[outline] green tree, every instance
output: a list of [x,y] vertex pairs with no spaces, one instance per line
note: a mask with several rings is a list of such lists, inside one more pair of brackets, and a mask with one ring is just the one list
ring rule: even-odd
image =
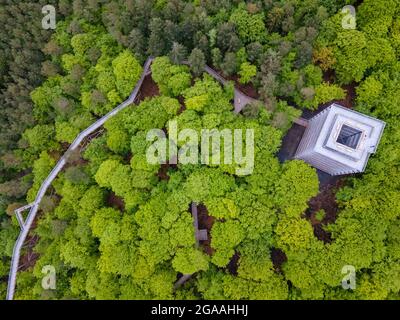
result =
[[265,38],[266,32],[264,22],[264,15],[261,13],[255,14],[251,14],[243,8],[239,8],[233,11],[230,17],[229,21],[234,23],[237,27],[240,38],[246,43],[255,42],[255,41],[262,42]]
[[172,262],[172,265],[176,271],[185,274],[192,274],[199,271],[206,271],[209,265],[208,258],[205,254],[198,250],[193,248],[186,248],[184,249],[179,249],[176,254]]
[[225,55],[224,59],[220,66],[223,71],[224,74],[228,76],[233,74],[235,73],[237,69],[237,65],[236,54],[232,52],[227,52]]
[[33,152],[38,153],[45,150],[54,150],[58,149],[58,143],[54,141],[54,136],[55,132],[54,130],[54,126],[50,125],[37,125],[31,129],[27,129],[23,134],[23,138],[27,140],[29,144],[30,148]]
[[257,70],[256,66],[252,65],[247,62],[245,62],[241,64],[239,73],[240,77],[240,83],[244,84],[248,83],[256,76]]
[[56,122],[56,137],[57,141],[64,142],[72,143],[79,133],[79,129],[73,126],[68,122]]
[[168,57],[157,57],[153,62],[151,68],[152,72],[152,76],[154,80],[158,85],[162,93],[166,95],[178,96],[187,88],[190,86],[190,75],[186,66],[172,65]]
[[194,49],[193,49],[190,55],[188,60],[191,67],[191,69],[195,76],[199,76],[203,73],[204,69],[206,63],[204,54],[200,49],[196,48]]
[[282,177],[277,184],[276,187],[277,202],[284,213],[290,216],[297,217],[307,208],[307,201],[318,193],[318,189],[319,183],[316,171],[307,164],[299,160],[294,160],[284,164],[282,169],[283,169]]
[[172,46],[172,48],[169,54],[169,57],[172,63],[176,64],[180,64],[181,63],[186,59],[187,53],[187,48],[180,44],[181,43],[174,42]]
[[112,62],[113,70],[116,80],[116,86],[119,92],[122,97],[127,97],[131,91],[132,91],[142,72],[142,68],[131,52],[126,50],[116,57]]
[[218,219],[229,218],[234,218],[238,217],[239,213],[239,210],[236,206],[233,200],[225,198],[212,198],[208,200],[205,202],[207,208],[210,215]]
[[241,226],[239,222],[234,220],[229,220],[225,222],[215,222],[211,231],[211,239],[212,237],[211,245],[216,251],[212,257],[212,262],[221,268],[227,264],[234,253],[234,248],[243,240],[245,235]]

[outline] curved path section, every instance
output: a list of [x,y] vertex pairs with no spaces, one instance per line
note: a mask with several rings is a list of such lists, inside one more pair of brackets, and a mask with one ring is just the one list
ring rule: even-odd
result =
[[[154,58],[150,57],[146,60],[142,74],[134,89],[128,98],[118,106],[88,127],[79,134],[64,154],[59,160],[56,165],[42,184],[34,201],[28,205],[15,210],[16,215],[21,228],[21,231],[14,246],[8,282],[7,295],[7,300],[13,300],[16,283],[16,278],[19,266],[20,254],[23,245],[38,211],[40,203],[47,190],[58,174],[62,169],[66,163],[72,151],[76,150],[85,138],[102,126],[107,120],[115,115],[120,111],[134,102],[139,92],[145,77],[151,72],[150,66]],[[240,112],[246,104],[250,103],[256,100],[246,95],[235,87],[234,107],[236,114]],[[211,75],[215,79],[225,85],[228,81],[211,68],[206,65],[204,71]],[[30,207],[30,210],[27,218],[24,222],[21,213],[21,212]],[[191,275],[185,275],[175,284],[178,286],[186,281]],[[307,124],[300,118],[301,126]],[[188,61],[184,61],[183,64],[189,65]]]
[[[146,60],[141,77],[134,88],[128,99],[123,102],[118,106],[95,122],[79,134],[64,154],[59,160],[48,176],[42,184],[33,202],[27,206],[16,210],[17,217],[21,227],[21,231],[14,246],[8,282],[7,295],[7,300],[13,300],[16,283],[16,278],[19,266],[20,254],[22,246],[25,241],[33,222],[35,219],[40,203],[48,188],[66,163],[72,151],[76,150],[85,138],[104,124],[107,120],[115,115],[120,111],[133,103],[134,103],[145,77],[148,72],[153,59],[151,56]],[[27,207],[31,207],[27,219],[23,223],[20,212]]]

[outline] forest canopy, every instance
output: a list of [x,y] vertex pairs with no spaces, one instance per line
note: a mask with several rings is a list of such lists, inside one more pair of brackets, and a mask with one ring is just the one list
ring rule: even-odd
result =
[[[5,29],[1,34],[0,55],[0,295],[5,296],[11,255],[20,229],[13,210],[34,200],[42,183],[77,135],[128,97],[142,74],[144,61],[150,56],[155,57],[137,100],[113,117],[74,154],[57,177],[40,204],[40,210],[23,252],[17,280],[15,299],[400,299],[400,181],[399,177],[400,33],[400,2],[395,0],[333,1],[328,0],[244,1],[123,0],[111,1],[64,0],[31,2],[12,0],[0,10],[0,20]],[[301,160],[282,160],[279,152],[299,116],[317,113],[333,101],[387,122],[377,153],[370,160],[364,173],[342,177],[328,190],[322,189],[321,174]],[[146,137],[148,130],[159,129],[169,136],[168,127],[173,121],[181,129],[254,130],[254,171],[248,175],[237,175],[234,164],[150,164],[145,157],[151,143]],[[58,23],[55,30],[43,30],[40,25],[42,4],[55,5]],[[43,268],[47,264],[57,269],[57,289],[42,289]],[[356,290],[344,290],[342,268],[347,265],[355,266],[357,283]],[[238,113],[234,112],[234,87],[255,99]],[[356,28],[342,27],[343,6],[353,4],[356,10]],[[199,243],[191,212],[192,203],[197,205],[200,229],[206,230],[208,239]],[[224,86],[203,70],[207,65],[229,81]],[[175,286],[182,275],[192,275],[180,287]],[[326,202],[315,208],[316,198]]]

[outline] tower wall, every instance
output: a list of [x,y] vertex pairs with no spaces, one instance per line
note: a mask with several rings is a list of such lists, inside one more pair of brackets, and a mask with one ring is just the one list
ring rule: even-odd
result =
[[326,108],[326,109],[309,120],[308,125],[301,140],[294,157],[300,159],[313,153],[314,148],[317,141],[319,137],[319,134],[324,124],[329,112],[330,107]]
[[349,174],[352,173],[359,172],[353,168],[328,157],[322,155],[315,151],[316,144],[320,133],[323,126],[328,116],[331,107],[329,107],[310,119],[306,130],[299,145],[295,154],[294,158],[302,160],[310,164],[316,168],[333,175]]
[[[318,169],[333,175],[338,175],[355,173],[364,171],[370,154],[376,150],[376,146],[380,139],[385,123],[379,120],[341,106],[334,103],[308,121],[308,125],[296,151],[294,158],[301,159]],[[357,145],[351,146],[343,140],[338,141],[339,135],[345,135],[347,131],[343,132],[345,126],[359,134]]]

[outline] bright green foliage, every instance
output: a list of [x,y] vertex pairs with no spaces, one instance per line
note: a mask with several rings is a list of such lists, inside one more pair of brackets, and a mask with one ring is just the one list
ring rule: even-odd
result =
[[[276,222],[277,218],[277,211],[271,207],[271,205],[267,203],[265,204],[254,201],[255,197],[245,193],[246,202],[250,202],[248,205],[242,204],[241,207],[241,212],[239,218],[241,225],[245,231],[246,238],[253,240],[258,239],[262,237],[271,237],[273,227]],[[271,202],[269,198],[264,198],[263,202],[267,201]]]
[[192,173],[187,179],[183,187],[185,192],[189,198],[198,203],[205,201],[206,199],[210,199],[216,197],[223,196],[227,192],[233,191],[235,185],[233,177],[223,174],[220,170],[216,169],[208,168],[203,168]]
[[[252,262],[257,263],[257,258],[262,260],[257,264],[258,270],[254,273],[244,273],[242,267],[237,277],[212,269],[207,272],[203,273],[198,278],[197,286],[202,295],[206,299],[251,299],[255,300],[272,299],[276,300],[287,299],[288,295],[288,289],[287,285],[282,277],[274,273],[271,269],[271,263],[269,259],[261,253],[257,254],[246,252],[245,258],[241,259],[241,263],[244,263],[245,267],[249,266]],[[261,281],[257,278],[252,277],[261,272],[265,275]],[[251,251],[254,246],[250,244],[249,248]]]
[[53,104],[58,97],[60,96],[62,92],[60,86],[60,76],[56,76],[46,80],[42,86],[38,87],[32,91],[30,95],[32,100],[34,104],[34,114],[35,118],[39,121],[44,121],[48,119],[53,110]]
[[285,163],[283,166],[283,170],[282,177],[276,187],[277,201],[285,214],[295,217],[299,216],[307,207],[307,201],[318,193],[318,178],[315,169],[311,168],[310,166],[299,160],[295,160]]
[[114,244],[118,242],[120,238],[119,234],[121,231],[118,221],[120,217],[120,212],[110,208],[105,208],[98,210],[92,218],[90,225],[94,236],[95,236],[101,239],[102,243],[110,244]]
[[[193,220],[190,214],[186,212],[181,212],[178,216],[174,223],[170,224],[170,228],[169,232],[171,248],[177,249],[184,246],[189,248],[195,244],[195,236],[193,226]],[[167,226],[170,221],[166,222],[163,218],[163,226]]]
[[145,154],[147,149],[151,144],[150,142],[146,140],[146,132],[142,131],[138,131],[136,135],[132,136],[130,146],[130,148],[133,154]]
[[172,265],[176,271],[185,274],[192,274],[199,271],[207,271],[209,263],[206,255],[200,251],[196,249],[192,248],[188,248],[186,249],[179,249],[176,254],[172,262]]
[[[12,221],[10,220],[5,220],[3,223],[2,229],[0,231],[0,248],[2,253],[3,251],[4,256],[9,257],[11,257],[13,252],[14,242],[16,238],[19,231],[17,226],[16,225],[12,225]],[[9,271],[8,265],[9,264],[5,263],[2,265],[3,271],[3,276],[7,275]]]
[[156,128],[163,128],[168,120],[174,116],[178,111],[180,107],[179,102],[175,99],[163,96],[143,101],[140,105],[132,109],[129,109],[117,115],[112,121],[122,122],[126,130],[130,133],[134,133],[138,131],[144,131],[147,135],[147,131]]
[[79,65],[83,67],[87,67],[86,62],[84,59],[84,57],[76,55],[70,54],[63,54],[61,58],[62,62],[62,66],[65,71],[70,72],[72,71],[73,67],[76,67],[74,66]]
[[358,26],[357,30],[344,30],[340,24],[341,14],[335,16],[328,20],[323,31],[319,37],[319,41],[324,47],[333,46],[334,50],[334,58],[336,62],[334,66],[339,82],[347,84],[353,81],[359,82],[364,77],[366,70],[380,64],[390,64],[396,60],[395,52],[389,40],[385,37],[388,33],[390,27],[393,23],[393,16],[399,6],[393,1],[367,1],[362,4],[357,12],[357,22]]
[[152,76],[154,80],[158,85],[161,92],[165,95],[177,96],[181,94],[184,90],[190,86],[191,77],[188,71],[188,67],[180,65],[172,65],[168,57],[157,57],[153,62],[151,68],[152,72]]
[[243,47],[237,51],[236,54],[237,64],[240,66],[245,63],[247,64],[247,56],[246,49]]
[[79,133],[79,129],[75,127],[71,126],[72,125],[68,122],[56,122],[56,137],[57,141],[64,142],[72,143]]
[[205,203],[210,215],[218,219],[229,218],[235,218],[239,215],[239,210],[236,206],[233,200],[225,198],[212,198],[208,200]]
[[231,16],[229,20],[235,24],[238,30],[239,35],[244,42],[248,43],[257,41],[261,42],[265,39],[265,35],[264,14],[249,14],[243,7],[234,11]]
[[[26,272],[21,272],[17,280],[17,283],[20,287],[25,288],[29,288],[33,286],[35,281],[35,277],[34,276],[31,272],[25,271]],[[19,292],[18,291],[15,297],[16,299],[27,300],[33,299],[34,297],[32,293],[32,290],[28,290],[26,289]]]
[[234,220],[229,220],[225,222],[215,222],[211,231],[211,235],[212,239],[211,245],[216,251],[212,257],[212,262],[218,266],[222,267],[227,264],[234,253],[234,248],[243,240],[245,235],[241,226],[239,222]]
[[94,264],[95,260],[89,253],[87,248],[76,239],[69,239],[69,241],[61,245],[60,250],[60,255],[63,260],[69,265],[76,268],[82,269],[86,269]]
[[37,192],[41,184],[46,178],[47,176],[53,168],[55,164],[55,160],[51,158],[49,154],[46,151],[42,151],[38,159],[34,162],[33,169],[34,179],[32,188],[28,191],[28,193],[27,197],[28,201],[33,201],[36,196],[36,192]]
[[130,166],[126,165],[119,164],[114,170],[114,172],[107,178],[110,182],[111,186],[111,188],[115,193],[117,195],[123,197],[124,195],[129,193],[132,187],[132,183],[131,172]]
[[131,52],[126,50],[118,55],[112,62],[113,71],[115,76],[116,82],[116,87],[121,97],[127,97],[131,91],[132,91],[142,72],[142,68]]
[[223,292],[222,282],[225,276],[223,272],[218,272],[215,267],[211,267],[207,272],[200,273],[197,279],[196,285],[199,290],[204,298],[205,299],[225,299],[225,296]]
[[212,78],[207,74],[205,74],[202,80],[197,80],[194,85],[183,92],[183,95],[185,99],[185,104],[188,109],[198,111],[211,113],[212,112],[218,113],[226,111],[230,111],[232,109],[232,105],[229,100],[233,98],[233,92],[230,92],[228,87],[223,90],[219,84]]
[[367,48],[367,39],[363,33],[357,30],[350,30],[350,31],[339,33],[335,43],[337,47],[335,55],[337,61],[335,69],[341,82],[348,83],[354,80],[359,81],[361,80],[368,66],[367,61],[365,57]]
[[33,152],[38,153],[44,150],[55,150],[59,147],[56,141],[54,141],[54,127],[51,125],[37,125],[31,129],[27,129],[24,133],[22,138],[26,139],[29,144],[30,148]]
[[120,130],[116,129],[109,132],[107,138],[107,145],[110,149],[112,151],[116,153],[121,153],[123,154],[129,151],[129,136],[127,132],[123,130]]
[[371,76],[367,78],[363,82],[357,89],[357,100],[361,105],[364,104],[368,104],[372,102],[377,99],[381,95],[383,87],[382,83],[377,80],[374,76]]
[[323,210],[325,209],[320,209],[322,210],[317,211],[315,215],[315,217],[318,221],[322,221],[324,218],[326,214],[327,213]]
[[209,96],[205,94],[197,96],[196,96],[189,98],[185,101],[186,106],[188,110],[202,111],[205,106],[208,102],[209,98]]
[[102,187],[110,187],[111,185],[109,181],[109,178],[115,170],[119,165],[118,161],[114,160],[108,160],[104,162],[103,162],[100,167],[95,176],[96,182]]
[[[250,299],[286,299],[288,288],[282,276],[275,273],[268,248],[268,244],[264,241],[258,241],[254,242],[245,242],[240,249],[240,256],[238,274],[241,284],[247,288],[241,293],[234,291],[231,293],[239,294],[243,298],[245,298],[247,294]],[[235,279],[232,279],[228,286],[224,288],[225,292],[227,293],[235,287]]]
[[313,98],[309,104],[306,100],[303,105],[310,108],[316,109],[319,105],[335,100],[340,100],[345,98],[346,94],[345,90],[344,90],[340,87],[336,85],[332,85],[327,83],[321,83],[323,84],[319,85],[315,88],[315,94]]
[[312,228],[310,224],[307,220],[297,217],[282,217],[279,221],[275,230],[277,237],[277,241],[278,247],[288,254],[288,253],[293,252],[297,254],[304,253],[311,247],[314,237]]
[[106,69],[106,70],[99,72],[99,74],[96,82],[96,86],[103,94],[107,94],[107,93],[112,91],[115,87],[115,78],[114,74],[112,70]]
[[85,289],[87,292],[89,297],[94,299],[101,300],[107,300],[116,299],[119,293],[118,281],[117,277],[112,275],[109,273],[101,273],[94,268],[88,271]]
[[94,35],[89,33],[81,33],[83,34],[78,34],[72,37],[71,40],[71,45],[74,51],[77,55],[78,56],[85,56],[85,55],[90,48],[94,45],[95,45],[95,41],[96,39]]
[[95,212],[98,209],[104,205],[104,193],[100,188],[93,186],[86,191],[80,200],[79,204],[80,208],[79,214],[83,216],[92,216]]
[[85,160],[90,160],[90,172],[93,174],[97,172],[98,168],[103,161],[106,160],[109,155],[109,151],[106,144],[106,138],[105,136],[101,136],[101,137],[93,139],[84,152],[82,156]]
[[372,35],[377,38],[383,37],[387,34],[390,27],[396,14],[396,10],[398,11],[398,4],[395,0],[381,1],[376,1],[366,0],[359,8],[359,16],[358,23],[362,31],[368,34]]
[[[107,98],[111,105],[117,105],[122,101],[121,97],[117,91],[113,89],[107,93]],[[126,90],[125,92],[126,92],[130,93]]]
[[75,217],[75,213],[72,206],[66,201],[62,200],[59,204],[55,210],[55,216],[60,219],[65,220],[71,220]]
[[166,97],[161,97],[159,101],[159,102],[162,106],[167,114],[171,116],[175,116],[178,112],[180,108],[180,105],[178,100],[172,98]]
[[248,63],[249,62],[243,62],[240,67],[240,71],[238,73],[240,76],[240,80],[239,78],[240,83],[245,84],[249,83],[256,75],[257,71],[257,67]]

